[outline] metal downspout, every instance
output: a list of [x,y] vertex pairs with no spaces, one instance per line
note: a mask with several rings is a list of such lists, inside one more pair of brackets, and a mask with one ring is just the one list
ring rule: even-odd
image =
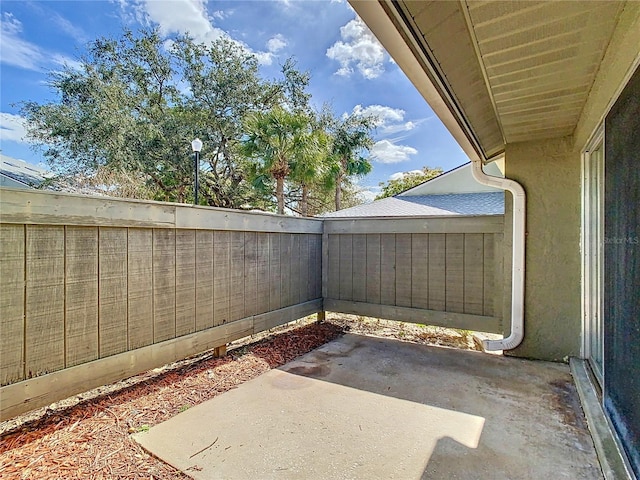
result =
[[501,340],[484,340],[483,345],[486,350],[491,351],[513,349],[521,343],[524,337],[524,289],[525,267],[525,231],[526,197],[524,189],[518,182],[510,179],[488,175],[482,170],[482,161],[473,161],[472,170],[474,179],[482,184],[511,192],[513,199],[513,236],[512,259],[512,291],[511,314],[511,332],[509,336]]

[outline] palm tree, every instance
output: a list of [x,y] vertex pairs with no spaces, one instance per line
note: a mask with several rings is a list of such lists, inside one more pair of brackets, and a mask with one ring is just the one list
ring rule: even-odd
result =
[[333,166],[335,194],[335,208],[337,212],[341,207],[342,191],[344,180],[348,177],[365,175],[371,171],[372,166],[368,158],[363,157],[359,153],[369,150],[373,144],[371,132],[375,124],[375,118],[352,115],[345,118],[334,119],[330,128],[333,135],[332,157],[334,161]]
[[300,186],[301,196],[299,204],[300,208],[300,215],[307,217],[308,213],[310,189],[319,190],[330,192],[332,187],[331,182],[326,181],[331,177],[330,164],[328,160],[330,157],[330,136],[316,124],[304,137],[302,144],[294,156],[291,165],[291,180]]
[[253,171],[254,183],[264,183],[264,177],[275,178],[276,186],[277,212],[284,215],[284,193],[285,179],[292,173],[292,165],[303,155],[309,135],[309,117],[300,113],[292,113],[280,107],[277,107],[267,112],[260,112],[249,115],[245,121],[245,136],[241,145],[241,150],[244,155],[255,162]]

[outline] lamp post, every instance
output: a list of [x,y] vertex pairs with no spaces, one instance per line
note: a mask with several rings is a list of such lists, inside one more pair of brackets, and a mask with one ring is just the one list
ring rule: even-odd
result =
[[191,142],[192,149],[194,153],[194,205],[198,205],[198,181],[199,159],[199,155],[203,145],[203,143],[198,137]]

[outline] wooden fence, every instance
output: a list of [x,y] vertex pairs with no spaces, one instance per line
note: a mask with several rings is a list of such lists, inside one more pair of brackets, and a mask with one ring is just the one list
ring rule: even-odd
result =
[[144,202],[0,188],[0,421],[52,402],[227,343],[231,341],[324,310],[490,332],[502,332],[503,313],[508,307],[508,284],[504,277],[503,216],[381,219],[307,219],[156,202]]
[[503,215],[476,217],[428,217],[365,219],[326,219],[324,225],[324,252],[323,293],[325,310],[374,317],[488,332],[502,333],[502,321],[505,304],[505,286],[503,271]]
[[322,221],[154,202],[143,202],[7,189],[1,189],[0,204],[0,420],[63,398],[144,371],[273,327],[322,310],[321,285]]

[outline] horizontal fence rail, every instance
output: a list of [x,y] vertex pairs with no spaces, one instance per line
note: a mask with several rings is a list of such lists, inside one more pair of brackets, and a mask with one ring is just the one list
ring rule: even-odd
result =
[[161,365],[321,310],[321,221],[149,202],[138,202],[2,189],[0,193],[0,385],[0,418],[5,418],[63,397]]
[[503,287],[503,216],[486,217],[326,220],[324,228],[325,256],[325,279],[324,310],[464,329],[502,333]]

